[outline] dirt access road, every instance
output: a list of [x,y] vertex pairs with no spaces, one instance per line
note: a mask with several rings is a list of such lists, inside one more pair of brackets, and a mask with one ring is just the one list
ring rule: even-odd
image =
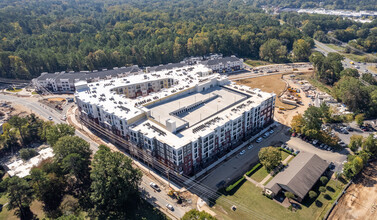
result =
[[377,219],[377,161],[373,161],[369,166],[365,168],[361,176],[355,180],[354,184],[351,185],[335,207],[328,219],[335,220],[354,219],[373,220]]

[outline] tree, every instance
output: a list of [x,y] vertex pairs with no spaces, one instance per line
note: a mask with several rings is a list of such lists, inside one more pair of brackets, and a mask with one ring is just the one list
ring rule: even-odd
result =
[[328,183],[328,178],[326,176],[322,176],[321,178],[320,176],[320,182],[323,184],[321,185],[326,185],[327,181]]
[[127,219],[127,213],[131,211],[133,206],[133,202],[138,196],[138,185],[140,182],[142,176],[141,172],[133,167],[131,159],[118,152],[111,152],[110,149],[105,146],[101,145],[96,153],[92,162],[92,167],[91,176],[92,182],[91,189],[92,191],[90,197],[94,206],[90,213],[91,215],[99,218],[100,219],[106,218],[115,219]]
[[373,134],[371,134],[366,138],[365,138],[362,144],[362,146],[363,150],[369,152],[373,155],[376,155],[377,153],[377,146],[376,139],[375,139]]
[[303,114],[299,114],[294,116],[293,117],[291,122],[291,126],[294,131],[298,133],[303,133],[303,132],[302,128],[304,127],[306,123],[302,115]]
[[276,63],[283,62],[286,58],[287,54],[287,50],[286,46],[282,45],[282,44],[279,40],[275,39],[268,39],[260,48],[260,55],[261,59],[266,60],[270,62]]
[[56,163],[59,164],[69,183],[70,191],[73,195],[79,198],[80,205],[84,207],[88,206],[89,200],[89,189],[91,184],[90,175],[90,158],[92,151],[90,150],[89,143],[82,139],[76,136],[64,136],[59,139],[56,143],[53,148],[55,154],[54,157]]
[[298,40],[294,42],[293,47],[294,60],[297,61],[308,61],[311,53],[311,48],[310,43],[309,43],[303,39],[298,39]]
[[39,154],[33,149],[27,148],[23,148],[25,149],[22,149],[19,151],[21,159],[25,161],[26,161],[35,156]]
[[358,71],[359,70],[355,69],[348,68],[340,72],[340,76],[343,77],[347,76],[352,77],[358,78],[360,76]]
[[17,129],[18,129],[19,133],[21,137],[21,145],[24,145],[25,135],[24,137],[23,129],[23,125],[24,127],[27,123],[27,122],[26,118],[23,118],[18,116],[14,116],[10,118],[8,122],[9,124]]
[[321,129],[321,126],[323,122],[322,119],[323,115],[321,109],[313,106],[310,106],[305,112],[303,116],[305,120],[306,124],[304,128],[308,130],[311,129],[318,131]]
[[212,216],[208,213],[204,211],[199,211],[195,209],[193,209],[189,211],[185,213],[185,214],[182,218],[182,220],[216,220],[218,219]]
[[359,114],[355,116],[355,122],[356,122],[358,126],[362,126],[364,122],[365,118],[365,115],[363,114]]
[[309,198],[313,199],[317,197],[317,193],[314,191],[309,191]]
[[54,146],[55,144],[59,139],[60,138],[64,136],[73,136],[75,133],[75,128],[70,125],[66,124],[56,124],[58,125],[51,126],[46,128],[46,139],[49,145]]
[[320,186],[319,189],[319,191],[323,193],[326,192],[326,188],[324,186]]
[[350,138],[350,142],[348,146],[353,152],[357,152],[360,147],[362,147],[363,140],[363,136],[359,135],[352,135]]
[[270,171],[280,164],[282,159],[281,153],[279,149],[271,146],[269,147],[267,147],[260,149],[259,154],[258,152],[259,159],[262,165],[265,166],[266,170],[269,171]]
[[353,159],[352,164],[352,165],[351,169],[354,175],[354,176],[358,174],[363,168],[364,164],[362,159],[358,156],[357,156]]
[[309,58],[310,62],[312,62],[316,70],[316,75],[318,79],[327,84],[332,85],[339,80],[340,76],[340,72],[343,70],[343,66],[341,62],[344,58],[343,56],[337,53],[333,53],[331,52],[326,56],[318,52],[314,52]]
[[295,198],[295,196],[292,192],[286,191],[284,194],[287,199],[288,197],[289,202],[290,202],[292,201],[290,200]]
[[27,181],[23,179],[16,176],[13,177],[7,180],[6,184],[7,188],[7,193],[8,203],[7,207],[9,211],[15,209],[15,214],[22,219],[29,219],[31,214],[30,207],[31,204],[34,199],[33,196],[33,191]]
[[65,183],[62,177],[57,176],[55,173],[47,173],[41,169],[37,168],[31,169],[31,183],[35,192],[36,198],[43,203],[43,209],[46,214],[49,218],[57,218],[62,214],[59,208],[64,196],[65,192]]

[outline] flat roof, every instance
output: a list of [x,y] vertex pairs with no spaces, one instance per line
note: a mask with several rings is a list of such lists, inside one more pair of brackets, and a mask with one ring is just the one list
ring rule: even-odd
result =
[[[198,92],[193,94],[189,94],[166,103],[160,104],[151,108],[150,107],[151,115],[153,118],[161,123],[165,123],[165,121],[169,119],[173,120],[178,124],[175,126],[179,127],[187,123],[189,126],[193,126],[201,121],[241,100],[246,99],[246,95],[243,95],[221,87],[214,87],[214,88],[207,90],[203,92]],[[185,108],[189,108],[189,111],[181,111],[183,113],[171,114]]]

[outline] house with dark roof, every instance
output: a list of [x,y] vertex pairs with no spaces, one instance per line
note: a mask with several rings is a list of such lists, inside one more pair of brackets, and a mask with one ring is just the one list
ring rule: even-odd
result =
[[243,63],[243,59],[238,58],[235,56],[232,56],[228,57],[223,57],[216,59],[211,59],[203,61],[201,63],[211,69],[212,69],[213,72],[218,73],[224,73],[231,72],[243,69],[244,68]]
[[289,164],[287,168],[276,175],[264,188],[264,192],[268,195],[273,197],[277,195],[281,191],[285,192],[288,191],[294,194],[297,201],[301,202],[327,169],[329,165],[325,160],[321,159],[318,155],[305,152],[302,152],[295,157]]

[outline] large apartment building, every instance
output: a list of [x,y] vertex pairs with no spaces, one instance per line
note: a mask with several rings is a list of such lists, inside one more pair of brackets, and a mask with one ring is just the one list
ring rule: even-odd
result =
[[244,139],[273,121],[273,113],[275,102],[275,94],[268,93],[232,83],[226,76],[215,73],[209,68],[202,64],[188,65],[188,64],[171,67],[154,69],[147,73],[93,82],[81,81],[76,83],[76,89],[75,98],[82,118],[120,137],[150,155],[158,161],[178,173],[189,175],[197,172],[217,158],[236,146]]
[[137,66],[115,68],[110,70],[105,69],[101,70],[74,72],[73,71],[69,72],[43,73],[38,77],[32,80],[34,87],[37,91],[45,91],[57,93],[73,93],[75,90],[74,84],[79,81],[86,81],[91,82],[101,80],[127,76],[132,75],[159,71],[162,70],[168,70],[201,63],[205,66],[209,68],[214,72],[221,73],[227,73],[243,69],[243,59],[240,59],[234,56],[228,57],[224,57],[220,54],[211,54],[211,55],[200,57],[194,57],[188,58],[179,63],[172,63],[151,67],[146,67],[142,70]]
[[38,77],[32,80],[33,85],[36,90],[40,91],[47,90],[51,92],[55,92],[72,93],[76,90],[74,85],[76,82],[84,80],[89,82],[94,81],[113,78],[126,76],[132,74],[136,74],[141,71],[139,67],[135,65],[136,66],[115,68],[110,70],[105,69],[101,70],[88,71],[74,72],[75,71],[68,72],[62,71],[64,72],[48,73],[43,73]]

